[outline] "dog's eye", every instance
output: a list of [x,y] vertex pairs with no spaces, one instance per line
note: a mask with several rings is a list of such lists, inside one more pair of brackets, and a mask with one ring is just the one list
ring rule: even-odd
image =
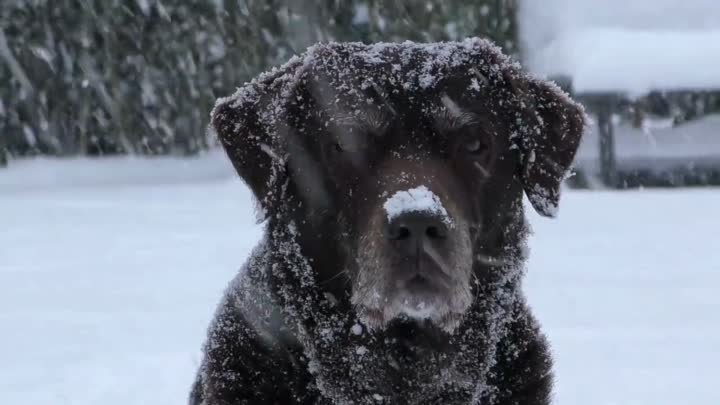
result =
[[474,153],[479,152],[482,147],[482,144],[480,140],[476,139],[473,139],[466,142],[465,142],[464,146],[466,151],[470,153]]
[[352,142],[347,142],[337,141],[333,142],[329,145],[331,154],[335,154],[346,153],[350,154],[359,153],[368,149],[368,145],[361,140],[355,140]]
[[480,138],[473,136],[469,136],[463,140],[456,150],[461,154],[465,156],[464,160],[468,162],[482,174],[482,177],[486,178],[490,176],[489,170],[492,164],[493,157],[492,144],[490,139]]
[[482,155],[487,151],[488,145],[481,140],[477,138],[473,138],[466,140],[463,144],[463,148],[465,152],[471,155]]

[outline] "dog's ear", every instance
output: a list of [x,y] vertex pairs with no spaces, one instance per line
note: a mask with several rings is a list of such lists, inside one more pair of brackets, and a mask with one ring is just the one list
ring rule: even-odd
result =
[[520,171],[519,176],[528,199],[539,214],[548,217],[555,217],[558,208],[561,184],[570,168],[579,145],[584,128],[586,117],[582,106],[574,101],[569,96],[553,83],[529,77],[520,81],[514,80],[513,89],[519,103],[519,115],[516,120],[520,137],[516,141],[520,151]]
[[266,106],[278,102],[277,94],[279,86],[273,86],[273,81],[277,75],[263,77],[250,83],[239,89],[235,95],[218,101],[211,114],[211,125],[221,142],[236,171],[252,191],[260,206],[259,219],[263,219],[274,209],[278,199],[279,186],[286,176],[285,154],[275,126]]

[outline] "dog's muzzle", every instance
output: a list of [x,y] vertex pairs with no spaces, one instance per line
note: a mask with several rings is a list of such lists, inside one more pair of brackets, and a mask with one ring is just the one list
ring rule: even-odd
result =
[[411,294],[417,294],[424,295],[443,292],[450,288],[451,278],[444,257],[448,249],[448,227],[440,217],[422,212],[409,212],[401,215],[389,221],[386,225],[385,234],[388,242],[398,259],[399,265],[391,270],[391,278],[395,280],[395,286]]

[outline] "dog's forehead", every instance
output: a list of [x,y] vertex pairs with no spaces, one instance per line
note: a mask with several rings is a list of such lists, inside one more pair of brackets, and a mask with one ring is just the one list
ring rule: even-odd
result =
[[[300,103],[309,102],[315,104],[308,110],[320,115],[320,122],[333,132],[333,127],[346,138],[353,138],[346,128],[363,127],[362,133],[382,134],[391,125],[412,129],[421,129],[429,124],[440,130],[452,130],[479,120],[467,107],[474,100],[500,99],[504,80],[517,67],[490,42],[478,39],[470,39],[462,42],[425,44],[405,43],[382,43],[370,45],[355,43],[335,43],[318,45],[309,49],[303,60],[298,89],[308,95],[310,100],[301,99]],[[415,138],[420,142],[424,139],[420,130]]]
[[409,42],[401,43],[381,43],[369,45],[354,43],[335,43],[319,45],[310,49],[305,57],[305,64],[316,77],[324,77],[330,80],[335,88],[351,93],[360,88],[376,87],[413,92],[431,91],[441,85],[449,77],[465,76],[469,79],[475,79],[468,89],[479,91],[483,85],[493,81],[501,80],[504,73],[515,66],[509,59],[500,53],[499,49],[489,42],[478,39],[471,39],[461,42],[421,44]]
[[414,43],[391,44],[385,43],[370,45],[351,43],[324,44],[311,48],[305,57],[303,81],[322,106],[336,105],[351,110],[358,108],[362,111],[366,105],[400,97],[408,107],[427,108],[427,100],[436,98],[441,93],[448,92],[473,97],[499,88],[498,83],[505,80],[505,75],[514,68],[513,64],[492,45],[485,41],[475,39],[457,43],[418,44]]
[[[280,135],[287,123],[300,124],[313,114],[324,114],[320,123],[331,126],[338,122],[358,122],[376,124],[388,121],[389,113],[408,118],[421,117],[428,118],[433,113],[452,105],[470,104],[470,100],[494,100],[490,105],[496,114],[514,103],[513,89],[506,84],[516,80],[522,82],[524,77],[519,65],[503,54],[497,46],[485,39],[471,38],[460,42],[418,44],[414,42],[365,44],[359,43],[325,43],[312,46],[304,54],[294,57],[281,67],[262,74],[229,98],[219,100],[217,104],[222,105],[229,101],[235,106],[254,106],[241,111],[256,111],[262,125],[273,140],[283,139]],[[252,117],[241,117],[236,126],[241,126]],[[454,103],[442,102],[446,93]]]

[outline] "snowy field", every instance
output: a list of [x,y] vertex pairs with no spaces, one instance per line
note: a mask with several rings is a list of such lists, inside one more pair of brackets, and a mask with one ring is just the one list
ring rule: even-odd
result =
[[[223,289],[261,235],[261,228],[255,224],[250,196],[240,181],[234,178],[221,155],[215,154],[192,161],[138,159],[18,162],[0,174],[0,405],[102,405],[183,404],[198,363],[205,329]],[[718,405],[720,372],[720,189],[617,192],[566,192],[558,221],[531,216],[535,231],[526,287],[532,304],[553,344],[557,365],[557,405]]]

